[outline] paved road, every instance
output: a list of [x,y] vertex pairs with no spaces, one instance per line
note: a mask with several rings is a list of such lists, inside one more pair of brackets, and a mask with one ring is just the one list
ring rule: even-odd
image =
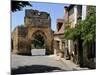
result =
[[19,74],[32,73],[36,73],[51,72],[64,71],[73,70],[69,68],[69,64],[68,66],[66,65],[61,61],[56,59],[57,58],[52,55],[46,56],[26,56],[16,55],[12,55],[11,66],[12,70],[11,68],[12,74]]

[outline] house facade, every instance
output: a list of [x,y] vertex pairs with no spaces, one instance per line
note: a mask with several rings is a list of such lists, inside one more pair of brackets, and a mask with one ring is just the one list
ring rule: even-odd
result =
[[[70,28],[74,28],[75,27],[78,20],[84,20],[86,17],[86,9],[87,7],[83,5],[70,5],[69,7],[65,6],[64,9],[64,22],[65,30],[69,29]],[[78,43],[72,40],[67,40],[67,42],[65,43],[67,43],[66,47],[67,47],[69,51],[68,52],[70,53],[71,57],[70,59],[76,63],[78,64],[79,63],[78,58],[77,44]],[[74,57],[75,55],[75,59]]]
[[[78,64],[78,55],[77,54],[75,55],[75,53],[78,53],[77,50],[75,52],[75,46],[77,49],[77,42],[76,42],[72,40],[66,40],[64,36],[65,29],[66,30],[70,28],[74,28],[76,24],[79,19],[84,20],[86,16],[86,6],[78,5],[71,5],[69,6],[65,6],[64,9],[64,15],[63,19],[57,19],[56,26],[57,24],[57,29],[54,34],[54,43],[55,47],[54,48],[54,52],[55,54],[60,51],[62,51],[64,55],[65,60],[66,59],[69,59],[73,61]],[[75,58],[73,57],[75,56]]]
[[[79,65],[83,67],[83,66],[88,67],[95,68],[95,46],[93,45],[92,44],[90,49],[87,47],[82,45],[81,47],[79,43],[76,39],[75,41],[71,40],[66,40],[66,44],[67,42],[66,46],[68,49],[68,51],[70,55],[70,60]],[[79,20],[85,20],[87,15],[88,6],[84,5],[71,5],[67,7],[66,5],[64,8],[64,23],[65,29],[63,30],[66,30],[70,28],[75,28],[76,24],[78,21]]]
[[63,51],[65,47],[64,33],[64,20],[60,18],[58,19],[57,19],[56,23],[57,27],[56,25],[57,29],[54,33],[54,54],[59,54],[57,53],[63,52]]

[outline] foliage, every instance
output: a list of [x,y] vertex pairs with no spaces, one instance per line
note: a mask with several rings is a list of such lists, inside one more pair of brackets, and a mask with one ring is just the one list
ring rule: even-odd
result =
[[[73,40],[77,39],[81,37],[81,32],[82,34],[81,29],[81,27],[83,23],[81,23],[83,22],[79,20],[75,28],[70,28],[66,29],[65,34],[65,38],[68,39],[72,39]],[[81,24],[81,25],[80,26],[80,24]]]
[[35,48],[39,49],[40,48],[44,48],[44,44],[45,46],[44,42],[44,38],[40,35],[35,35],[32,41],[32,48]]
[[11,3],[11,11],[14,12],[22,10],[22,8],[28,6],[32,6],[29,2],[25,1],[16,1],[12,0]]
[[26,26],[22,24],[18,26],[18,27],[22,29]]
[[88,9],[88,13],[86,18],[87,19],[83,21],[84,25],[83,23],[82,30],[81,29],[82,32],[82,37],[81,37],[84,41],[84,43],[88,42],[92,42],[95,41],[96,37],[96,33],[95,35],[96,31],[96,8],[92,6],[93,7],[89,7]]
[[77,21],[79,22],[77,23],[75,28],[71,28],[66,30],[65,33],[65,38],[68,39],[73,39],[71,40],[79,39],[83,40],[83,44],[88,43],[86,42],[91,42],[95,41],[96,36],[95,32],[96,34],[95,30],[96,32],[96,13],[95,9],[97,9],[93,6],[89,6],[88,8],[87,15],[86,19],[81,21],[82,20]]

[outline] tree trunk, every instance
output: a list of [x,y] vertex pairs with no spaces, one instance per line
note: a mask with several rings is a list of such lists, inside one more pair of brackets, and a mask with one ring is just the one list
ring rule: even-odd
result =
[[83,45],[82,47],[83,40],[79,39],[78,40],[78,55],[79,65],[82,66],[83,66]]

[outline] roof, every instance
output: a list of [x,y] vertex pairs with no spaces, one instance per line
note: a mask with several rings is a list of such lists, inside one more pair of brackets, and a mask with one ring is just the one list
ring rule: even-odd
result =
[[64,21],[64,19],[59,19],[61,18],[57,19],[57,23],[61,22],[62,24]]
[[65,8],[69,11],[71,9],[76,5],[72,4],[68,6],[63,7]]
[[64,32],[64,23],[63,25],[64,19],[57,19],[57,25],[58,27],[59,24],[58,23],[62,23],[60,26],[60,29],[54,32],[54,34],[63,34]]

